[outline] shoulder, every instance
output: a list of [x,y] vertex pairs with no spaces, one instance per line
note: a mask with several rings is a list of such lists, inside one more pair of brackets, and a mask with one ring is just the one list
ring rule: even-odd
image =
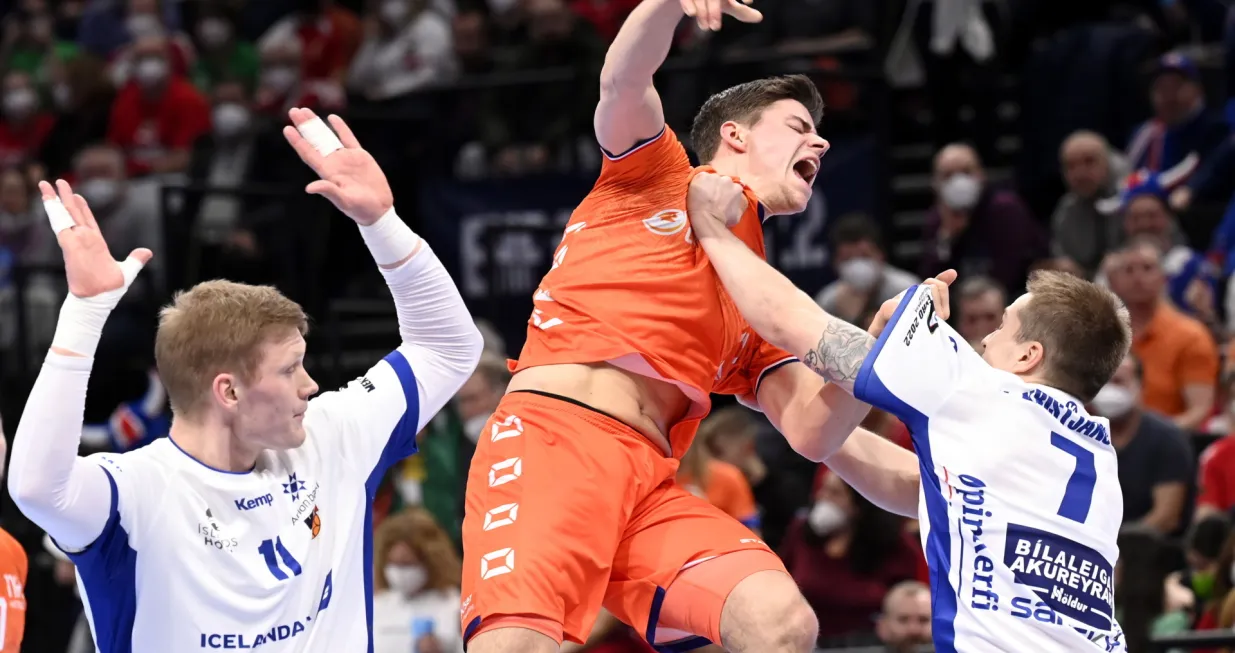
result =
[[1154,439],[1158,444],[1164,444],[1187,443],[1187,434],[1179,427],[1164,417],[1154,412],[1146,410],[1142,414],[1142,420],[1138,432],[1138,437],[1147,435]]

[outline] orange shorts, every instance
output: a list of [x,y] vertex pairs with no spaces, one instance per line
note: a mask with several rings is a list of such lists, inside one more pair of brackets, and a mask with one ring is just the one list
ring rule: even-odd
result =
[[[674,483],[679,461],[667,457],[640,433],[609,416],[566,399],[529,392],[507,393],[481,435],[469,472],[463,530],[464,550],[461,619],[465,642],[478,632],[503,624],[531,628],[560,641],[585,642],[602,606],[655,644],[666,642],[673,630],[691,629],[693,634],[715,639],[725,596],[743,578],[761,570],[785,571],[780,561],[747,527]],[[670,622],[662,612],[667,589],[685,567],[716,568],[722,588],[700,588],[717,595],[708,615],[692,614]],[[746,550],[752,553],[727,557],[725,566],[710,559]],[[688,633],[672,633],[675,640]]]

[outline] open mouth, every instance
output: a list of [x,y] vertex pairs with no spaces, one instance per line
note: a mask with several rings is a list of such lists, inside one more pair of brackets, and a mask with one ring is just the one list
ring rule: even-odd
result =
[[819,158],[814,156],[810,156],[796,162],[793,166],[794,173],[805,182],[808,186],[812,185],[820,166]]

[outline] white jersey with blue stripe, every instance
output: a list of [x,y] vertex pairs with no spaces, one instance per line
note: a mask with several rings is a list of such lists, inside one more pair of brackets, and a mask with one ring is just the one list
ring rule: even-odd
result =
[[898,416],[911,431],[921,468],[919,511],[922,541],[930,568],[935,649],[941,653],[1104,651],[1126,651],[1122,630],[1113,615],[1113,571],[1118,555],[1116,540],[1123,514],[1115,451],[1111,444],[1107,419],[1089,415],[1079,400],[1057,389],[1025,382],[1014,375],[990,367],[952,327],[937,319],[928,286],[909,290],[862,367],[854,385],[857,398]]
[[106,472],[112,487],[111,513],[102,534],[84,551],[70,555],[77,565],[80,592],[101,653],[154,653],[229,650],[259,650],[274,653],[346,653],[372,651],[372,524],[371,505],[378,484],[389,466],[414,452],[421,418],[417,383],[407,359],[398,349],[345,388],[313,398],[304,419],[306,442],[295,450],[262,453],[251,473],[231,473],[209,468],[184,453],[167,437],[128,454],[92,456]]

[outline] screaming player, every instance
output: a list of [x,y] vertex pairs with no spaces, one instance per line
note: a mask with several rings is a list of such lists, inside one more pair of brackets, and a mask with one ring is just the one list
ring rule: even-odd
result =
[[303,367],[307,318],[300,307],[274,289],[210,280],[180,294],[161,313],[155,344],[156,360],[174,415],[169,437],[125,454],[77,458],[88,377],[105,321],[152,252],[136,249],[124,263],[113,260],[87,203],[64,182],[40,184],[46,209],[64,256],[68,288],[49,355],[30,394],[15,439],[8,489],[17,504],[76,564],[80,595],[101,653],[247,649],[292,653],[342,653],[372,650],[371,504],[377,483],[392,464],[416,451],[415,435],[469,376],[478,361],[483,342],[452,282],[433,252],[395,214],[386,177],[339,118],[331,118],[339,137],[309,111],[293,108],[285,136],[322,179],[308,185],[356,222],[395,299],[402,344],[347,387],[312,398],[319,388]]
[[[693,181],[688,204],[694,233],[739,310],[762,337],[798,355],[813,371],[862,400],[898,416],[910,429],[918,457],[885,443],[879,456],[853,438],[844,447],[863,449],[864,469],[843,463],[837,472],[873,501],[919,519],[931,580],[933,615],[932,633],[936,651],[1124,651],[1126,646],[1114,613],[1113,583],[1123,499],[1107,419],[1088,414],[1085,406],[1111,378],[1130,348],[1131,332],[1128,311],[1111,292],[1082,278],[1059,272],[1034,273],[1024,294],[1006,309],[1001,326],[984,340],[981,356],[936,313],[936,301],[926,287],[916,286],[884,304],[871,327],[877,338],[826,313],[725,227],[741,220],[744,188],[725,176],[701,173]],[[880,486],[880,477],[909,475],[916,464],[921,471],[920,501],[918,488]]]
[[[684,11],[706,29],[719,29],[723,13],[751,23],[760,19],[758,12],[738,2],[705,0],[645,0],[626,20],[606,56],[594,126],[605,157],[596,185],[572,215],[549,271],[535,293],[527,340],[507,392],[479,440],[467,483],[461,620],[470,653],[553,653],[563,641],[584,642],[601,606],[654,642],[684,650],[714,641],[732,653],[798,653],[815,648],[817,619],[774,552],[744,526],[674,483],[676,470],[710,404],[710,392],[733,394],[765,411],[799,453],[819,461],[835,451],[868,410],[842,389],[828,387],[792,356],[754,334],[721,287],[688,224],[686,198],[693,172],[685,150],[665,121],[651,76],[663,61]],[[745,183],[741,220],[734,233],[762,255],[762,219],[804,210],[828,143],[815,131],[823,106],[815,84],[801,75],[758,80],[723,91],[706,101],[695,120],[690,139],[703,162]],[[912,471],[885,482],[913,486],[918,480]],[[844,411],[830,411],[829,397],[846,401]],[[930,282],[943,297],[950,277]]]

